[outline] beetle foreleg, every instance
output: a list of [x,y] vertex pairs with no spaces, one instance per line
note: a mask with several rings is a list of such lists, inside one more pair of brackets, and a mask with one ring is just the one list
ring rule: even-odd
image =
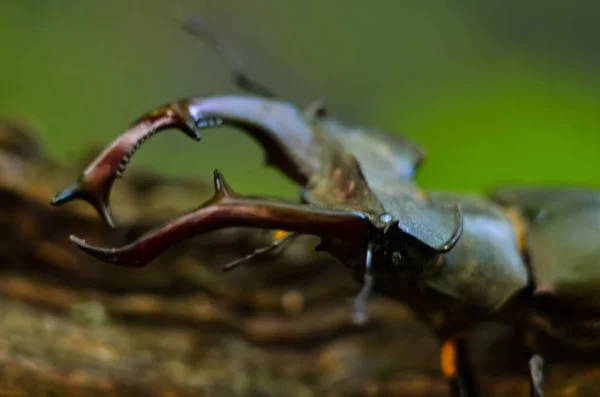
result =
[[544,362],[542,357],[538,354],[534,354],[529,361],[529,369],[530,391],[530,397],[543,397],[544,394],[543,389],[543,383],[544,379],[543,372],[543,366]]
[[448,339],[443,343],[440,352],[440,357],[441,365],[444,376],[448,379],[451,391],[453,397],[476,397],[478,394],[473,375],[468,355],[467,340],[462,336]]
[[353,322],[357,325],[364,325],[368,319],[367,310],[367,303],[372,291],[374,283],[374,278],[371,272],[373,246],[369,245],[366,253],[365,266],[364,282],[361,290],[354,300],[353,315]]

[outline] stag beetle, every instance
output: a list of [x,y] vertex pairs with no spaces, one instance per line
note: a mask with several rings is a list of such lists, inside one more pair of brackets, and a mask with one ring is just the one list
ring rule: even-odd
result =
[[250,135],[264,148],[267,164],[276,167],[300,187],[301,202],[290,202],[273,198],[245,197],[232,190],[219,170],[214,173],[215,194],[200,207],[122,247],[108,248],[96,247],[73,235],[70,239],[82,250],[105,262],[141,268],[170,247],[190,237],[228,227],[251,227],[284,231],[288,234],[274,242],[272,247],[297,234],[312,234],[321,238],[317,249],[333,254],[363,284],[354,306],[355,321],[364,321],[366,300],[373,289],[406,303],[420,320],[428,324],[440,341],[441,366],[453,396],[476,396],[478,388],[470,369],[467,346],[469,333],[482,321],[495,320],[511,325],[522,337],[524,347],[531,353],[528,367],[531,395],[542,396],[544,342],[582,349],[600,348],[600,292],[600,267],[596,264],[600,219],[600,191],[573,187],[501,187],[481,196],[420,190],[413,179],[425,155],[417,145],[395,135],[346,125],[329,116],[324,106],[317,102],[300,111],[293,104],[277,98],[271,91],[248,78],[231,49],[196,20],[189,20],[185,27],[211,44],[230,68],[238,87],[250,92],[251,96],[211,96],[180,100],[161,106],[143,116],[113,142],[82,173],[78,180],[51,199],[55,207],[77,198],[92,204],[109,227],[114,227],[108,196],[115,179],[122,177],[132,156],[150,136],[173,127],[200,141],[199,129],[231,125]]

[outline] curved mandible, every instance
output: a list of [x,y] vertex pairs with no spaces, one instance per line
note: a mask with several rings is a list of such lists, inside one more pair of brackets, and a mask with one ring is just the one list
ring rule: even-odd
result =
[[117,137],[105,150],[100,153],[82,173],[77,180],[68,186],[52,198],[51,202],[52,206],[59,206],[75,199],[80,199],[88,202],[94,207],[106,224],[113,228],[115,227],[109,200],[110,192],[115,179],[122,176],[131,158],[141,145],[158,132],[173,128],[181,131],[198,142],[201,138],[190,115],[180,106],[184,103],[175,103],[162,106],[148,113],[133,123],[129,129]]
[[90,245],[82,239],[72,235],[71,239],[83,251],[103,261],[129,267],[142,267],[173,245],[198,235],[221,229],[233,227],[249,227],[284,230],[291,232],[341,239],[351,242],[365,243],[376,230],[375,226],[367,215],[359,211],[341,210],[317,207],[310,205],[258,198],[248,198],[235,194],[228,186],[225,180],[218,170],[214,172],[215,194],[196,210],[184,215],[149,232],[130,244],[117,248],[106,248]]
[[169,129],[177,129],[196,140],[202,139],[197,130],[227,125],[239,128],[257,141],[263,148],[266,154],[266,163],[277,167],[291,179],[303,187],[319,169],[319,149],[310,126],[306,122],[302,113],[292,105],[286,102],[243,96],[214,96],[185,99],[159,107],[140,118],[126,131],[119,136],[87,167],[76,181],[67,187],[52,199],[51,204],[57,206],[75,199],[82,199],[91,204],[109,226],[115,227],[109,202],[110,191],[116,178],[122,177],[132,157],[142,145],[158,132]]

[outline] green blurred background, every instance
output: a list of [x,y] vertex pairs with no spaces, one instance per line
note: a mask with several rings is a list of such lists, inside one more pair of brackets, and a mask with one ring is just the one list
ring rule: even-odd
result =
[[[249,74],[301,108],[314,99],[323,99],[335,116],[351,124],[369,125],[410,137],[425,149],[428,157],[417,179],[426,187],[457,190],[482,190],[503,182],[600,185],[598,148],[600,143],[600,1],[445,1],[271,0],[205,0],[171,2],[155,0],[22,1],[4,0],[0,6],[0,49],[0,114],[33,119],[40,127],[47,146],[64,162],[91,143],[107,144],[140,115],[166,101],[192,95],[237,93],[220,59],[201,42],[183,32],[174,15],[183,8],[205,19],[218,33],[234,45],[246,62]],[[220,168],[239,192],[297,197],[295,188],[275,170],[262,167],[262,151],[247,137],[229,128],[205,132],[202,144],[194,144],[181,133],[157,135],[136,157],[132,165],[209,180],[213,168]]]

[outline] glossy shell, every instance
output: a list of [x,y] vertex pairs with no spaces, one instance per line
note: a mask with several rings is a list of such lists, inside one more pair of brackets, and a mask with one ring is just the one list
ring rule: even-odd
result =
[[600,311],[600,235],[600,190],[574,188],[544,187],[536,189],[532,188],[514,189],[495,192],[494,197],[507,203],[517,206],[530,214],[530,220],[528,238],[528,249],[534,274],[537,295],[550,295],[557,298],[564,304],[570,304],[578,308],[586,308]]
[[391,183],[396,183],[400,180],[412,180],[418,168],[424,159],[424,153],[417,145],[402,137],[373,130],[367,130],[356,127],[348,127],[335,120],[324,120],[322,126],[329,134],[341,142],[346,151],[353,153],[362,167],[365,174],[375,174]]
[[363,210],[376,216],[387,214],[399,222],[398,226],[404,232],[411,235],[432,248],[439,249],[445,245],[453,235],[457,226],[456,212],[452,202],[445,205],[432,205],[414,184],[413,177],[423,159],[424,154],[414,143],[402,138],[356,127],[348,127],[334,120],[326,119],[311,120],[316,140],[328,149],[322,152],[321,171],[304,197],[311,203],[329,206],[331,205]]
[[516,231],[510,219],[501,208],[487,201],[483,198],[464,196],[457,196],[446,193],[431,193],[431,201],[442,205],[448,202],[460,201],[464,218],[463,233],[457,244],[445,257],[444,263],[435,274],[425,280],[426,284],[436,290],[488,311],[496,310],[528,284],[529,276],[526,265],[518,249]]

